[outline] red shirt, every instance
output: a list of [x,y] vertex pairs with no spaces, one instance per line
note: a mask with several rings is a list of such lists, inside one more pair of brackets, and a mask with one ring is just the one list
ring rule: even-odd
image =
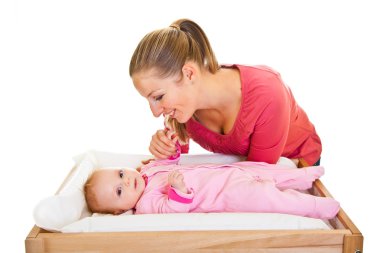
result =
[[205,149],[216,153],[233,154],[247,156],[247,160],[271,163],[276,163],[280,156],[291,158],[302,158],[312,165],[320,158],[322,148],[320,139],[316,132],[314,127],[303,110],[296,102],[290,89],[285,85],[281,79],[280,74],[269,68],[264,66],[250,66],[234,65],[230,67],[236,67],[240,72],[242,96],[240,109],[237,118],[231,131],[226,134],[219,134],[208,129],[192,118],[186,124],[186,128],[190,137]]

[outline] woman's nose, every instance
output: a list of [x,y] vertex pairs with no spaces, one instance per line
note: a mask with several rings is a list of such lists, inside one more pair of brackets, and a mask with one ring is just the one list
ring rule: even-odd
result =
[[155,117],[159,117],[163,112],[163,107],[158,104],[160,103],[150,102],[150,104],[149,102],[150,108],[152,112],[152,113]]

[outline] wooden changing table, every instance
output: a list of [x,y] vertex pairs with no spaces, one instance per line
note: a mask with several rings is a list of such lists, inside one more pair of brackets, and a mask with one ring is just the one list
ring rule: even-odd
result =
[[[26,253],[44,253],[79,252],[98,253],[131,252],[135,253],[142,252],[200,252],[204,253],[213,252],[239,252],[300,253],[361,253],[363,249],[363,236],[359,230],[345,212],[341,209],[335,219],[329,221],[334,230],[263,230],[239,231],[233,230],[213,231],[134,232],[90,233],[62,233],[50,232],[35,226],[31,230],[25,240]],[[311,194],[332,197],[320,180],[316,180],[311,190]],[[305,162],[301,160],[300,167],[306,166]]]

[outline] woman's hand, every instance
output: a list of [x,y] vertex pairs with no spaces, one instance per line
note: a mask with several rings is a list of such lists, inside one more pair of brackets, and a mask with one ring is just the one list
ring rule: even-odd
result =
[[171,156],[176,154],[176,141],[178,140],[178,136],[173,138],[174,132],[167,129],[163,130],[159,130],[153,135],[150,143],[149,150],[150,151],[152,155],[159,159],[165,159]]
[[175,171],[170,172],[168,176],[168,183],[174,188],[184,193],[188,193],[188,191],[184,181],[184,177],[182,173],[177,170],[173,170]]

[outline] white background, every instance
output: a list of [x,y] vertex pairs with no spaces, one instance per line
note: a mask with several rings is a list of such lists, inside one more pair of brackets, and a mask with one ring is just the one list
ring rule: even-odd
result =
[[[150,137],[162,123],[162,119],[157,119],[152,116],[147,103],[134,89],[128,73],[129,60],[139,40],[151,30],[165,27],[178,18],[189,18],[201,25],[209,37],[220,63],[261,64],[269,65],[280,72],[284,80],[291,88],[299,104],[304,108],[315,125],[323,143],[322,163],[327,171],[322,180],[364,235],[366,252],[376,252],[379,207],[378,203],[379,139],[379,72],[380,46],[379,33],[380,15],[374,1],[203,1],[93,1],[26,1],[1,1],[0,10],[0,105],[1,209],[1,252],[24,252],[24,240],[34,223],[31,212],[39,200],[54,193],[73,165],[71,157],[90,149],[114,152],[147,154]],[[193,145],[192,153],[204,152]]]

